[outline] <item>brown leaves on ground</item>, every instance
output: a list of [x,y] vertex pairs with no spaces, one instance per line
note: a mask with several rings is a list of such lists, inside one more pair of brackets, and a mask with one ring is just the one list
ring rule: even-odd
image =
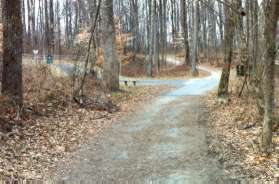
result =
[[[91,108],[82,108],[78,105],[71,102],[70,97],[65,96],[64,92],[68,90],[67,83],[63,83],[64,91],[59,90],[60,88],[53,89],[49,86],[46,94],[39,94],[38,99],[35,95],[39,92],[37,90],[27,87],[29,94],[25,96],[27,100],[26,105],[30,111],[25,120],[14,124],[8,133],[0,133],[0,175],[12,177],[31,178],[40,178],[52,170],[58,160],[63,160],[70,153],[76,150],[80,145],[85,144],[88,139],[97,135],[103,130],[113,124],[121,116],[128,112],[132,112],[144,102],[151,98],[156,94],[162,93],[170,88],[165,86],[157,87],[125,87],[122,91],[109,95],[115,104],[118,104],[121,110],[116,113],[109,113],[105,111],[98,111]],[[89,85],[84,91],[93,91],[91,95],[95,94],[98,90]],[[55,90],[61,91],[58,93],[55,93]],[[36,111],[33,110],[36,106]],[[6,114],[10,114],[8,111]],[[41,85],[46,86],[42,83]]]
[[63,158],[67,152],[71,152],[86,139],[86,136],[94,135],[113,121],[113,115],[106,112],[96,111],[74,108],[61,112],[57,112],[57,115],[50,117],[45,117],[37,118],[27,125],[23,126],[17,126],[13,127],[12,131],[4,137],[2,137],[1,143],[0,172],[7,176],[23,176],[29,178],[39,177],[43,174],[48,171],[49,168],[53,167],[57,160]]
[[[145,55],[135,55],[131,53],[126,54],[128,55],[122,56],[121,62],[122,60],[122,69],[121,71],[122,75],[130,77],[145,77],[148,75],[147,68],[146,60],[144,56]],[[154,77],[159,78],[180,78],[187,79],[191,77],[191,73],[190,68],[185,65],[178,65],[167,63],[161,63],[160,70],[161,71],[156,71],[156,67],[154,67],[153,72]],[[200,72],[200,76],[204,77],[209,75],[209,73],[204,71],[198,71]],[[179,60],[181,58],[175,58]]]
[[145,58],[139,55],[137,55],[137,56],[131,53],[129,53],[124,57],[123,57],[121,61],[122,65],[121,74],[125,76],[132,77],[138,77],[147,76],[147,69],[145,61]]
[[269,156],[262,155],[259,150],[259,139],[261,132],[261,126],[262,120],[257,110],[255,99],[250,96],[244,96],[239,99],[236,95],[232,94],[230,104],[226,106],[217,104],[217,98],[215,94],[210,94],[207,100],[207,104],[211,112],[210,126],[214,140],[210,147],[212,151],[218,153],[220,156],[220,160],[224,163],[226,171],[231,175],[237,179],[244,178],[259,179],[264,181],[269,180],[274,181],[276,176],[278,178],[279,168],[279,136],[278,129],[274,131],[274,142],[275,150],[273,154]]
[[112,94],[112,101],[116,104],[118,104],[121,108],[121,112],[132,112],[136,111],[149,99],[151,99],[157,95],[165,92],[171,89],[171,86],[149,86],[129,87],[125,87],[123,86],[121,91]]

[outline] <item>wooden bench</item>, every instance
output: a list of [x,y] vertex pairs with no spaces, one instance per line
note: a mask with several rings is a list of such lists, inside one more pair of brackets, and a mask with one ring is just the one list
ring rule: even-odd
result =
[[128,87],[128,83],[131,82],[132,82],[133,86],[136,86],[136,81],[130,81],[124,80],[126,81],[123,81],[126,87],[127,85]]

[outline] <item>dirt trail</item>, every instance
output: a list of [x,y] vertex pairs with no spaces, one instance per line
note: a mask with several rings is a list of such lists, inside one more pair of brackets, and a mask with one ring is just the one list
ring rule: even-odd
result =
[[107,130],[97,138],[91,140],[89,144],[84,146],[72,156],[68,162],[60,165],[55,174],[55,180],[64,181],[64,183],[161,183],[190,183],[188,184],[203,183],[208,184],[215,183],[223,177],[223,171],[217,160],[208,152],[207,137],[207,127],[206,125],[207,113],[200,96],[218,85],[220,73],[210,71],[212,76],[201,79],[194,79],[187,81],[176,83],[177,88],[169,93],[160,96],[156,99],[143,107],[144,109],[140,110],[136,113],[123,118],[110,129]]

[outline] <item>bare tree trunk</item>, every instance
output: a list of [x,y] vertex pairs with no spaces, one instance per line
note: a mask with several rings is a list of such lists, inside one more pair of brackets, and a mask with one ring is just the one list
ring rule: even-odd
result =
[[69,39],[70,41],[69,28],[70,30],[69,25],[69,12],[68,14],[69,10],[69,6],[70,8],[69,4],[69,0],[65,0],[65,25],[66,23],[65,28],[65,35],[66,47],[69,48],[70,46]]
[[133,48],[135,53],[139,52],[140,48],[140,40],[139,29],[139,25],[138,8],[138,0],[131,0],[132,19],[132,26],[133,30],[132,31],[134,37],[133,42]]
[[[21,1],[22,5],[21,3],[22,10],[22,17],[23,29],[23,38],[27,37],[26,36],[26,20],[24,15],[23,17],[24,14],[25,15],[25,2],[23,1]],[[1,4],[1,0],[0,2]]]
[[[164,37],[163,44],[163,48],[162,52],[164,52],[165,53],[167,49],[167,45],[168,47],[167,42],[167,0],[163,0],[163,28],[164,26],[163,31],[164,29],[163,34],[162,38],[163,37]],[[165,54],[163,61],[164,59],[164,63],[166,66],[166,56]]]
[[48,9],[49,3],[48,5],[48,0],[45,0],[45,7],[44,5],[45,11],[45,32],[46,44],[45,42],[47,49],[47,55],[51,54],[51,42],[50,35],[49,20],[49,14]]
[[35,2],[34,0],[30,0],[31,10],[30,14],[31,16],[29,21],[31,21],[31,29],[32,27],[31,32],[32,48],[33,50],[37,45],[37,40],[36,33],[35,24],[36,26],[35,17]]
[[80,8],[79,4],[80,6],[79,0],[77,0],[75,3],[75,20],[74,29],[74,33],[75,37],[79,32],[80,20]]
[[56,13],[57,17],[56,15],[57,29],[57,42],[58,52],[60,56],[62,54],[61,41],[61,24],[60,9],[60,4],[58,0],[56,3]]
[[193,36],[192,43],[191,60],[191,72],[193,76],[199,75],[198,74],[197,66],[198,60],[198,34],[199,24],[198,26],[199,21],[198,17],[199,15],[198,11],[199,7],[199,1],[196,1],[195,5],[194,5],[193,28]]
[[39,3],[39,18],[38,18],[40,22],[39,26],[40,30],[39,28],[40,36],[40,45],[41,45],[40,49],[44,52],[44,45],[45,47],[44,38],[44,18],[43,14],[44,16],[43,5],[44,4],[43,0],[39,0],[38,5]]
[[161,0],[159,0],[159,7],[158,5],[159,13],[159,27],[160,25],[159,32],[159,47],[158,49],[160,52],[159,60],[158,65],[159,65],[158,67],[160,68],[162,63],[164,63],[165,56],[164,47],[164,41],[165,37],[164,32],[164,19],[163,14],[164,16],[163,1]]
[[15,0],[12,1],[8,0],[3,0],[3,9],[2,13],[3,19],[3,61],[2,84],[2,93],[8,96],[17,103],[16,104],[21,106],[23,102],[22,81],[22,42],[23,30],[21,17],[21,0]]
[[154,64],[155,66],[156,71],[155,71],[158,75],[159,69],[159,54],[158,45],[159,41],[157,36],[158,32],[158,25],[157,8],[157,3],[158,2],[154,1],[154,8],[152,18],[153,16],[152,28],[153,26],[152,31],[153,29],[152,33],[153,37],[152,39],[153,41],[152,45],[153,49],[153,56],[152,54]]
[[208,23],[210,19],[208,19],[209,15],[208,14],[208,9],[206,5],[202,5],[204,6],[201,6],[201,16],[202,14],[201,20],[202,30],[202,34],[203,44],[201,45],[200,52],[204,54],[206,59],[208,59],[208,50],[207,48],[208,44],[208,40],[207,33],[208,29],[209,29],[211,28],[207,26],[207,21]]
[[72,23],[72,0],[65,0],[65,14],[66,12],[65,19],[65,25],[66,23],[65,30],[65,36],[67,48],[69,48],[73,46],[73,33],[72,28],[73,30]]
[[259,32],[258,15],[258,3],[259,2],[255,1],[251,4],[253,4],[253,11],[252,15],[254,24],[254,28],[252,32],[253,41],[252,58],[253,71],[252,71],[254,79],[257,74],[257,69],[258,59],[259,53],[258,55],[259,49],[259,38],[258,40]]
[[50,16],[49,25],[49,38],[50,44],[49,48],[50,46],[49,54],[52,55],[54,54],[55,43],[54,40],[55,39],[54,36],[54,7],[53,0],[49,0],[49,12]]
[[177,32],[175,25],[176,25],[175,18],[175,1],[173,0],[170,1],[171,5],[171,20],[172,34],[172,40],[175,40],[176,30]]
[[265,12],[265,28],[264,33],[265,47],[267,50],[265,53],[265,70],[263,79],[264,101],[265,101],[264,106],[265,113],[264,114],[264,118],[261,142],[262,151],[267,153],[271,152],[272,146],[272,135],[273,117],[274,89],[274,72],[276,53],[276,39],[277,23],[279,15],[279,2],[276,0],[272,0],[267,2]]
[[31,30],[31,21],[32,23],[31,19],[32,19],[31,11],[32,13],[31,8],[31,3],[30,5],[31,1],[30,3],[31,0],[27,0],[27,7],[28,21],[28,30],[27,35],[29,40],[31,40],[32,33]]
[[185,61],[184,61],[186,65],[186,66],[190,66],[190,56],[189,58],[190,52],[188,36],[188,28],[187,11],[186,0],[181,0],[181,12],[182,10],[181,15],[182,13],[181,18],[182,16],[181,21],[181,22],[183,33],[184,41],[185,57]]
[[220,35],[221,47],[222,49],[224,37],[223,34],[223,7],[222,3],[218,1],[219,16],[219,29]]
[[[225,7],[225,14],[226,18],[225,27],[225,31],[224,50],[224,66],[222,71],[221,80],[219,85],[218,94],[218,101],[221,103],[228,103],[229,97],[229,85],[230,71],[232,59],[233,46],[233,42],[235,29],[235,25],[236,23],[234,19],[234,15],[233,10],[229,7]],[[232,4],[235,8],[235,0],[228,0],[225,2]]]
[[149,44],[149,56],[148,71],[148,75],[149,77],[153,77],[154,74],[153,71],[155,60],[154,61],[155,49],[154,51],[155,45],[154,47],[155,41],[155,32],[156,24],[155,26],[156,14],[155,10],[156,6],[156,0],[151,0],[149,3]]
[[[210,47],[210,51],[212,52],[214,48],[216,51],[217,44],[217,37],[216,24],[216,20],[217,18],[215,14],[211,14],[209,17],[210,27],[211,25],[210,30],[211,28],[210,32],[211,34],[210,38],[211,42]],[[210,0],[209,3],[210,3],[210,7],[213,9],[214,9],[215,3],[215,1],[214,0]],[[215,51],[215,57],[217,54]],[[211,57],[212,59],[212,55],[211,53]]]
[[113,4],[113,0],[104,0],[102,6],[102,27],[104,46],[105,63],[104,66],[104,83],[106,88],[110,90],[118,90],[119,88],[119,63],[116,51],[115,29],[114,22]]

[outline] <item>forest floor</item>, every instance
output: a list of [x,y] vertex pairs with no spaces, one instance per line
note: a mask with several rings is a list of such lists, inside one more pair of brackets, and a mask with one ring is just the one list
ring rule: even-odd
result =
[[[185,81],[177,80],[177,86],[169,92],[162,95],[158,96],[143,106],[139,106],[135,112],[121,118],[111,127],[102,132],[98,138],[94,138],[63,162],[59,164],[52,177],[56,181],[68,183],[157,183],[205,183],[209,184],[218,182],[223,183],[229,183],[224,175],[221,164],[217,160],[214,155],[209,152],[208,145],[207,110],[200,96],[205,94],[210,90],[217,86],[221,73],[208,70],[213,74],[204,78],[196,78]],[[149,82],[154,86],[154,81],[144,80],[145,84]],[[161,84],[160,80],[156,80],[155,83]]]
[[0,177],[18,178],[40,178],[46,173],[53,168],[58,160],[62,160],[70,153],[78,149],[79,146],[85,144],[89,138],[96,136],[103,130],[110,126],[119,118],[134,111],[139,106],[156,96],[173,88],[173,85],[164,84],[157,86],[148,86],[144,85],[134,86],[131,84],[121,87],[121,91],[115,93],[109,94],[104,93],[102,89],[96,88],[98,84],[90,79],[86,83],[85,90],[85,94],[94,99],[104,98],[108,98],[119,107],[119,111],[111,113],[104,109],[84,108],[74,103],[71,96],[72,92],[71,80],[67,77],[60,77],[66,75],[57,75],[55,74],[66,73],[72,70],[70,63],[64,64],[62,61],[64,71],[56,70],[53,74],[52,67],[38,64],[33,66],[28,59],[25,62],[23,74],[24,86],[24,110],[21,118],[17,117],[18,109],[14,108],[5,98],[0,96],[0,100],[3,105],[0,108],[0,143],[1,147],[0,158]]
[[121,91],[111,94],[111,98],[114,104],[118,104],[119,111],[111,113],[106,111],[87,108],[83,108],[74,104],[55,104],[56,100],[52,100],[47,106],[41,106],[40,112],[46,112],[40,115],[30,114],[24,120],[24,124],[17,123],[13,126],[11,131],[5,134],[3,132],[0,136],[1,140],[0,165],[0,181],[2,176],[12,178],[28,178],[32,179],[41,178],[52,169],[56,165],[58,160],[62,160],[67,157],[70,153],[76,150],[90,139],[109,127],[125,114],[135,111],[136,107],[141,105],[159,94],[167,91],[172,87],[166,86],[147,87],[149,86],[131,87],[122,87]]
[[[218,105],[216,98],[216,93],[210,93],[205,100],[210,113],[209,118],[210,133],[212,142],[210,144],[211,151],[219,155],[219,160],[223,163],[225,171],[228,174],[233,178],[242,179],[250,183],[279,183],[279,139],[278,124],[275,124],[273,136],[274,152],[270,155],[261,154],[259,147],[259,139],[261,132],[262,120],[257,109],[256,100],[246,88],[245,89],[242,97],[238,97],[239,90],[243,81],[236,77],[235,70],[232,70],[232,74],[230,80],[230,101],[228,105]],[[279,118],[278,113],[278,108],[277,106],[275,122],[278,122]],[[275,93],[279,94],[279,89],[277,88]],[[277,102],[278,102],[279,97],[277,94]]]
[[[158,79],[181,79],[186,80],[191,78],[191,73],[188,66],[187,68],[183,63],[183,59],[177,57],[173,54],[169,54],[167,55],[166,56],[166,63],[165,63],[161,66],[160,67],[160,72],[156,72],[156,69],[154,72],[154,77]],[[146,78],[147,74],[147,65],[145,59],[143,55],[140,55],[134,56],[134,59],[129,59],[129,55],[128,54],[127,59],[124,59],[121,72],[123,76],[132,77],[142,78]],[[202,70],[199,70],[199,77],[204,77],[210,75],[210,73],[206,71]]]
[[[122,77],[121,80],[137,80],[137,86],[123,86],[121,91],[107,95],[120,109],[116,112],[110,113],[106,111],[89,108],[82,108],[76,104],[71,103],[69,80],[48,75],[49,71],[44,67],[39,67],[40,72],[34,72],[29,68],[25,68],[24,82],[29,84],[25,86],[26,108],[28,112],[23,118],[24,125],[21,120],[12,121],[13,127],[0,127],[2,129],[8,128],[8,133],[0,133],[1,150],[0,155],[0,175],[6,176],[37,179],[43,177],[47,172],[56,179],[66,181],[70,183],[92,181],[93,179],[111,182],[134,181],[142,182],[143,178],[154,183],[215,183],[216,179],[220,183],[237,182],[233,180],[228,181],[227,178],[267,181],[273,180],[278,176],[279,140],[278,130],[274,134],[275,152],[268,157],[257,153],[261,119],[257,115],[253,98],[245,93],[243,98],[237,98],[233,92],[229,106],[220,106],[215,103],[215,94],[204,95],[218,84],[219,74],[214,67],[207,65],[201,67],[200,78],[190,79],[189,74],[181,63],[183,59],[169,57],[168,76],[158,75],[156,79],[151,80],[144,77],[144,73],[139,72],[137,78]],[[16,118],[15,110],[3,105],[0,109],[0,126],[5,125],[4,121]],[[94,88],[95,83],[86,87],[86,92],[96,98],[101,95],[91,92],[100,90]],[[133,75],[139,64],[127,63],[133,71],[125,71]],[[233,76],[232,83],[238,80]],[[174,62],[178,62],[178,66]],[[7,116],[2,111],[6,112]]]

